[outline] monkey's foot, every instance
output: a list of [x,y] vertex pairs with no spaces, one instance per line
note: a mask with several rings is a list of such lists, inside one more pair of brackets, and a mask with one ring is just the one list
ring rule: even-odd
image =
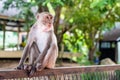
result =
[[31,70],[32,66],[33,65],[24,65],[24,70],[29,71]]
[[36,68],[36,69],[40,71],[42,69],[42,65],[39,63],[37,63]]
[[24,65],[19,65],[21,66],[18,66],[14,69],[23,70],[24,70]]

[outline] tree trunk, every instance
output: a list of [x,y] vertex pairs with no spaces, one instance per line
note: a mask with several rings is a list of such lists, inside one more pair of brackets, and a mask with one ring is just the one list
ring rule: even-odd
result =
[[88,52],[89,57],[89,61],[93,61],[94,57],[94,51],[96,50],[92,49],[89,49],[89,54]]
[[54,31],[57,36],[57,34],[59,24],[61,11],[61,7],[59,6],[58,5],[55,9],[55,13],[54,22]]
[[61,46],[61,44],[60,44],[62,41],[62,35],[64,34],[60,34],[59,36],[58,31],[59,22],[60,20],[61,8],[62,7],[58,6],[55,8],[55,12],[54,23],[54,30],[55,34],[57,37],[57,39],[58,43],[59,41],[58,46],[60,52]]
[[93,62],[94,58],[94,54],[98,44],[98,40],[95,45],[91,48],[89,50],[89,54],[88,52],[89,59],[88,57],[89,61]]

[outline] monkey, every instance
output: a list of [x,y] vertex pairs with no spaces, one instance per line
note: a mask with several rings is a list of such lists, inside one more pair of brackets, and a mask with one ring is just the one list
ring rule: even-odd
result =
[[[45,68],[50,68],[48,69],[54,68],[55,64],[58,54],[58,49],[57,40],[54,32],[53,21],[53,16],[48,12],[41,12],[43,13],[38,13],[36,17],[37,19],[37,20],[33,25],[30,30],[29,35],[28,33],[28,38],[27,43],[23,51],[22,57],[21,58],[17,67],[17,69],[24,70],[29,70],[29,74],[31,75],[38,70],[40,71],[44,69]],[[29,64],[25,65],[26,58],[28,57],[29,54]]]

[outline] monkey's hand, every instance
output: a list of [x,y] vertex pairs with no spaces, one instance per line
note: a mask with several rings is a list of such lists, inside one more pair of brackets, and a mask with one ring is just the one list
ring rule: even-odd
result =
[[32,65],[31,64],[31,69],[29,69],[29,76],[31,76],[37,71],[36,66],[36,64]]
[[41,70],[42,66],[40,63],[38,63],[31,66],[30,74],[28,75],[32,76],[36,71]]

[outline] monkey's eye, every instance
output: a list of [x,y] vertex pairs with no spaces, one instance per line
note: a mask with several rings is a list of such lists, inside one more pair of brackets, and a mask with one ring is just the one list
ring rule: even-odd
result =
[[52,16],[50,16],[50,19],[52,19]]
[[46,16],[47,19],[50,19],[48,18],[50,17]]

